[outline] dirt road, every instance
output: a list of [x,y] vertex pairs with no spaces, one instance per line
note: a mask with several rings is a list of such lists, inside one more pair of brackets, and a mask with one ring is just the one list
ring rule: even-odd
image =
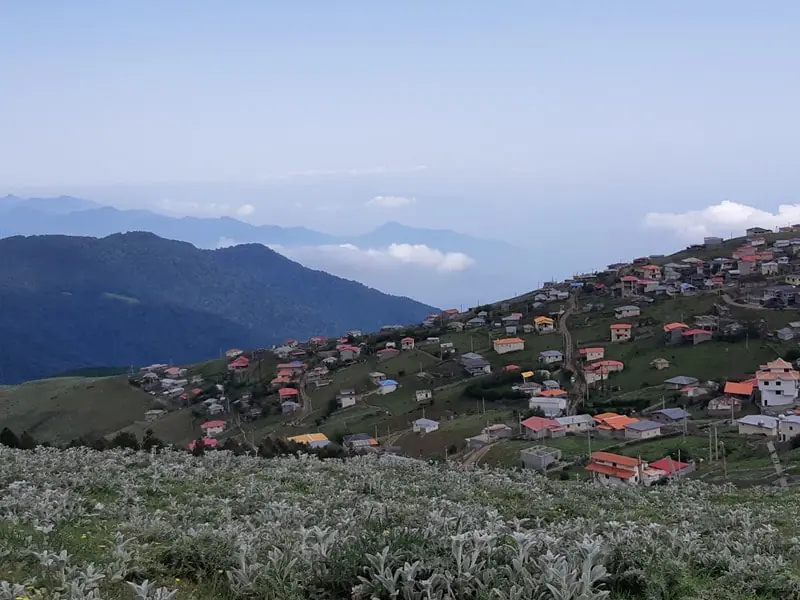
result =
[[580,361],[576,360],[574,343],[568,327],[568,320],[577,307],[577,300],[575,295],[571,295],[566,308],[559,321],[559,329],[563,336],[564,348],[564,364],[566,368],[574,374],[575,382],[570,392],[570,398],[567,409],[567,414],[573,415],[583,400],[585,393],[585,380],[581,368]]
[[502,443],[502,440],[490,443],[476,450],[470,452],[465,455],[462,460],[462,464],[467,465],[477,464],[495,445]]

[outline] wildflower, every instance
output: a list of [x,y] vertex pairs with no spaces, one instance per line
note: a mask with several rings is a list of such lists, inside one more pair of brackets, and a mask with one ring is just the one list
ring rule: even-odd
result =
[[175,578],[175,583],[180,583],[181,581],[181,579],[179,578]]

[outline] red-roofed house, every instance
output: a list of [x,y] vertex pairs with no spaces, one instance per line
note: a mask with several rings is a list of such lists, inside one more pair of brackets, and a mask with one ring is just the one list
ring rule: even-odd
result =
[[590,461],[585,468],[592,474],[593,481],[602,485],[638,485],[643,481],[642,472],[648,464],[636,458],[628,457],[607,452],[593,452]]
[[614,343],[626,342],[632,339],[632,324],[617,323],[610,326],[611,338],[611,342]]
[[724,393],[731,396],[737,397],[744,400],[749,400],[752,396],[756,382],[755,378],[747,381],[739,382],[727,381],[724,388]]
[[604,353],[605,349],[602,347],[593,347],[589,348],[583,348],[579,349],[579,353],[582,358],[587,361],[591,361],[600,360],[604,358]]
[[690,329],[681,333],[684,340],[691,340],[694,346],[704,342],[711,341],[713,334],[711,331],[700,329]]
[[682,343],[683,340],[682,333],[690,328],[689,326],[681,322],[672,322],[663,326],[665,341],[666,344],[677,344]]
[[413,350],[415,346],[415,341],[413,337],[405,337],[401,339],[401,346],[402,350]]
[[508,372],[515,371],[519,371],[520,369],[519,365],[515,365],[511,364],[513,365],[508,365],[504,367],[503,371]]
[[[218,443],[217,439],[207,437],[202,439],[203,446],[207,449],[212,449],[217,447]],[[193,440],[193,441],[189,443],[188,448],[191,452],[194,450],[197,444],[197,440]]]
[[668,456],[652,463],[648,466],[653,469],[657,469],[666,473],[666,477],[673,477],[686,475],[694,471],[694,464],[677,461]]
[[213,437],[221,433],[225,430],[226,421],[222,420],[216,420],[212,421],[209,421],[201,425],[201,428],[207,437]]
[[602,370],[608,373],[615,372],[620,372],[624,370],[624,364],[622,361],[612,360],[601,360],[592,363],[586,366],[586,370]]
[[621,296],[624,297],[634,295],[637,293],[639,277],[631,276],[623,276],[620,281],[620,288]]
[[327,338],[323,336],[314,336],[309,339],[309,342],[313,345],[319,345],[324,344],[327,342]]
[[279,396],[281,400],[293,399],[299,396],[299,392],[297,389],[291,388],[286,387],[279,390]]
[[564,435],[566,431],[564,426],[561,425],[553,419],[533,416],[521,422],[525,432],[525,437],[529,439],[542,439],[546,437],[560,437]]
[[234,371],[241,370],[245,369],[249,367],[249,360],[246,356],[241,356],[228,364],[228,370]]

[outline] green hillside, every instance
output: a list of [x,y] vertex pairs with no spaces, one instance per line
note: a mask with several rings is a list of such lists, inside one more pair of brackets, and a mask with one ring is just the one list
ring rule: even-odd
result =
[[794,537],[800,525],[794,491],[740,490],[689,482],[645,489],[606,489],[573,482],[550,481],[530,473],[429,465],[415,461],[377,457],[332,461],[252,458],[214,452],[198,459],[182,452],[151,455],[75,450],[12,451],[0,448],[0,480],[17,482],[0,509],[6,518],[0,530],[0,583],[8,598],[63,598],[67,588],[71,598],[249,599],[322,600],[392,598],[507,600],[526,598],[762,600],[795,598],[800,587],[800,553]]

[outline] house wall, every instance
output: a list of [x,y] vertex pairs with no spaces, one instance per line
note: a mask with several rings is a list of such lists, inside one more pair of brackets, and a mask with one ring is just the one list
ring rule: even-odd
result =
[[213,427],[205,429],[205,434],[210,437],[221,433],[224,431],[224,427]]
[[503,354],[515,351],[520,351],[524,349],[524,342],[509,344],[495,344],[494,347],[495,351],[499,354]]
[[627,341],[631,339],[631,329],[626,329],[622,330],[611,330],[611,342],[622,342]]
[[648,430],[644,431],[640,431],[631,429],[625,429],[625,439],[638,440],[650,439],[651,438],[658,437],[661,433],[660,429],[656,428]]
[[760,435],[773,436],[777,435],[777,429],[771,429],[763,427],[759,427],[754,425],[741,424],[741,422],[738,426],[740,435]]
[[563,360],[563,356],[545,356],[538,359],[544,364],[551,364],[555,363],[560,362]]
[[779,439],[783,442],[788,441],[800,435],[800,427],[797,423],[791,422],[780,422],[778,427]]
[[627,479],[623,479],[599,473],[592,473],[593,482],[606,486],[613,486],[636,485],[639,483],[639,477],[637,473],[634,477]]
[[347,396],[349,397],[340,397],[339,401],[341,408],[345,408],[353,406],[356,404],[356,398],[352,396]]
[[554,452],[544,455],[534,455],[529,453],[523,452],[520,453],[520,457],[524,467],[534,469],[541,470],[545,469],[556,462],[561,459],[561,454],[560,450],[554,449]]
[[559,416],[566,408],[567,400],[564,398],[558,398],[538,397],[534,396],[529,399],[529,408],[539,408],[544,412],[545,416],[550,417]]
[[780,387],[774,385],[774,382],[763,381],[759,383],[759,389],[761,393],[761,404],[768,407],[792,405],[795,401],[797,397],[797,389],[794,381],[783,381]]

